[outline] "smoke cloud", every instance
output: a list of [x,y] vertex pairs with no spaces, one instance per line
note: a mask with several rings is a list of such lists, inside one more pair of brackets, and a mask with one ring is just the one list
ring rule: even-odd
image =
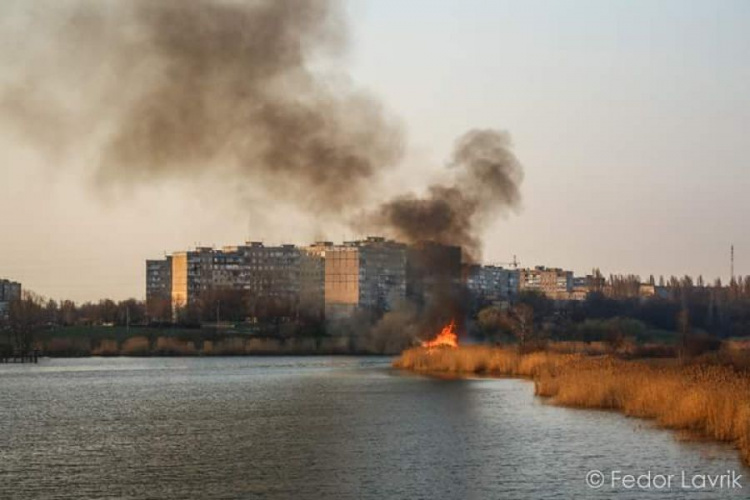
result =
[[449,166],[455,172],[451,184],[436,184],[429,187],[425,197],[412,194],[403,195],[385,203],[370,216],[369,224],[373,227],[380,228],[399,239],[410,242],[428,241],[462,247],[464,260],[470,262],[478,260],[481,252],[481,231],[489,219],[519,206],[521,198],[520,185],[523,179],[523,168],[511,150],[511,141],[509,133],[486,129],[470,131],[458,139]]
[[133,184],[210,175],[294,201],[302,207],[332,213],[360,201],[364,187],[383,169],[398,163],[402,150],[402,133],[398,121],[386,113],[377,99],[354,87],[346,75],[328,64],[344,53],[347,35],[341,7],[334,0],[167,0],[95,1],[73,0],[54,5],[22,5],[15,18],[27,24],[30,43],[17,47],[15,73],[0,86],[0,109],[5,120],[26,137],[52,153],[79,151],[82,143],[95,136],[99,141],[95,177],[102,185]]
[[[340,67],[347,43],[345,16],[338,1],[328,0],[65,0],[11,3],[10,13],[0,25],[0,39],[8,49],[2,56],[7,70],[0,80],[0,120],[51,156],[50,165],[60,165],[58,158],[86,156],[98,186],[142,185],[158,181],[221,179],[233,188],[227,192],[259,192],[325,218],[357,213],[370,204],[382,172],[401,161],[404,137],[399,121],[389,114],[376,98],[355,87]],[[430,185],[424,197],[409,193],[386,202],[352,225],[412,242],[423,240],[462,246],[467,261],[479,259],[482,226],[493,216],[518,206],[523,173],[507,133],[490,130],[472,130],[457,140],[450,166],[453,177],[451,183]]]

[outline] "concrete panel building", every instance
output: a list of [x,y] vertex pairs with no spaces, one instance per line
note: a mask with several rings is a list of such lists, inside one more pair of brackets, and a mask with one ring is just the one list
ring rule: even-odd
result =
[[470,265],[466,271],[466,285],[473,299],[480,302],[511,301],[516,298],[519,292],[520,280],[520,272],[516,269],[506,269],[499,266],[489,265],[485,266],[479,265]]
[[539,266],[532,269],[520,269],[520,291],[537,291],[542,293],[554,300],[569,300],[573,287],[573,272],[555,268],[548,268],[543,266]]
[[6,279],[0,279],[0,315],[6,316],[11,302],[21,299],[22,293],[22,287],[20,283],[11,281]]
[[300,291],[300,284],[302,252],[293,245],[284,245],[276,247],[267,247],[259,242],[251,242],[245,245],[217,249],[201,247],[193,251],[173,253],[172,258],[172,301],[174,306],[181,307],[188,305],[203,294],[217,289],[246,291],[257,296],[288,298],[296,300]]
[[162,260],[146,260],[146,302],[147,316],[150,321],[168,321],[172,316],[171,310],[172,292],[172,257],[170,255]]
[[319,255],[302,251],[300,254],[299,269],[299,311],[301,316],[306,319],[316,320],[320,320],[324,319],[325,304],[325,261],[323,257]]
[[406,246],[380,237],[369,237],[364,240],[346,242],[340,246],[329,242],[319,242],[307,248],[308,253],[323,258],[325,270],[324,289],[325,313],[327,320],[348,317],[358,311],[384,312],[393,308],[406,296]]
[[600,276],[590,275],[573,277],[573,282],[572,289],[570,293],[570,300],[585,300],[592,293],[604,291],[606,283],[604,278]]
[[147,299],[156,305],[165,298],[169,299],[171,314],[174,319],[180,310],[201,304],[201,300],[213,300],[224,292],[240,292],[251,311],[254,305],[267,312],[272,305],[275,311],[284,311],[285,315],[304,314],[308,317],[322,317],[323,305],[324,268],[322,259],[292,245],[285,245],[268,247],[259,242],[249,242],[244,245],[220,248],[199,247],[194,250],[175,253],[163,260],[147,261]]

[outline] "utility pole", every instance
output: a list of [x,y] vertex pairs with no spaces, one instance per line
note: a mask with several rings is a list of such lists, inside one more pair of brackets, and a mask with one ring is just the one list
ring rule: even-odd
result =
[[126,326],[127,336],[130,337],[130,317],[129,306],[130,305],[126,306]]
[[732,243],[730,253],[730,285],[733,283],[734,279],[734,246]]

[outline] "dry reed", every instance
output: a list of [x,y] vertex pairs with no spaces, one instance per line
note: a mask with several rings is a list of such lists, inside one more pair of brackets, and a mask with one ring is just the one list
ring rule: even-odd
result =
[[196,349],[193,341],[187,341],[172,337],[159,337],[156,342],[154,354],[164,356],[191,356],[196,355],[198,351]]
[[124,356],[146,356],[150,354],[150,343],[147,337],[138,336],[129,338],[122,343],[120,354]]
[[739,366],[722,363],[720,358],[709,358],[688,362],[673,360],[624,360],[609,356],[591,356],[545,352],[521,354],[512,349],[481,346],[467,346],[456,349],[427,350],[419,347],[407,350],[394,363],[394,367],[430,373],[475,374],[530,377],[534,379],[536,395],[550,398],[553,403],[565,406],[619,410],[629,416],[655,419],[660,425],[668,428],[686,430],[721,441],[730,442],[738,447],[745,462],[750,465],[750,371]]
[[102,339],[99,344],[96,348],[92,350],[91,354],[94,356],[115,356],[119,354],[119,348],[117,340],[109,339]]

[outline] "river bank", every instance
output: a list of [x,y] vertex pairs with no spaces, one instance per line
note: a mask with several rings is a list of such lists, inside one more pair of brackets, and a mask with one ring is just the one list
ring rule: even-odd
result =
[[394,362],[394,367],[423,373],[444,374],[475,374],[531,378],[534,382],[536,395],[548,398],[555,404],[572,407],[617,410],[629,416],[653,419],[662,427],[685,430],[720,441],[732,443],[739,449],[744,462],[750,466],[750,370],[739,361],[732,363],[716,358],[704,358],[685,362],[674,359],[644,360],[624,360],[609,356],[592,356],[546,352],[522,354],[513,349],[482,346],[467,346],[454,349],[433,349],[415,348],[407,350]]
[[158,356],[232,356],[255,355],[371,355],[396,354],[397,352],[369,339],[344,336],[312,337],[292,337],[288,338],[245,336],[213,335],[207,338],[199,333],[188,336],[152,335],[141,335],[119,338],[97,338],[85,335],[45,338],[35,342],[35,348],[45,357],[77,357],[100,356],[106,357],[129,356],[141,357]]

